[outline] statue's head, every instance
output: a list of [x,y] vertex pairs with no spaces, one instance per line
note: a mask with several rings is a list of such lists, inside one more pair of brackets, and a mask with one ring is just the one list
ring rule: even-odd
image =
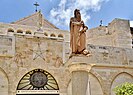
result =
[[81,17],[80,10],[79,9],[75,9],[74,12],[74,17],[79,21],[81,21]]

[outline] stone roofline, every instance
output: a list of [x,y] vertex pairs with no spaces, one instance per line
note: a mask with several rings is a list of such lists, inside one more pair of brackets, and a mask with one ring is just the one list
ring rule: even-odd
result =
[[118,18],[114,18],[111,23],[108,23],[108,25],[116,21],[131,21],[127,19]]
[[[57,29],[60,29],[56,27],[56,26],[51,23],[48,23],[50,22],[46,19],[45,18],[46,23],[50,24],[52,26]],[[44,20],[44,19],[43,18],[43,20]]]
[[14,24],[21,21],[25,19],[30,18],[30,17],[35,15],[39,13],[37,12],[35,13],[30,15],[26,17],[24,17],[14,22],[11,22],[11,24]]
[[109,25],[113,24],[117,21],[131,21],[126,19],[114,18],[116,19],[113,19],[110,23],[109,22],[107,26],[99,26],[89,29],[89,31],[92,31],[99,28],[100,29],[104,28],[108,28],[109,26]]
[[[44,18],[44,15],[43,17],[38,16],[41,15],[42,16],[42,15],[41,11],[39,11],[33,14],[28,16],[16,21],[11,23],[12,24],[17,24],[21,25],[22,24],[23,26],[23,21],[31,18],[32,20],[33,18],[31,17],[34,17],[36,15],[39,17],[33,19],[38,19],[38,18],[43,20],[41,21],[44,22],[46,24],[51,26],[51,28],[60,29],[58,28],[47,20],[47,19]],[[38,20],[36,23],[39,22],[40,23]],[[29,26],[31,25],[26,25]]]

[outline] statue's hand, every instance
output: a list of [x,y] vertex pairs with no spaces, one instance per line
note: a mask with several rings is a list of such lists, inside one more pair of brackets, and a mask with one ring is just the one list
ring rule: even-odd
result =
[[88,29],[85,27],[84,30],[85,31]]

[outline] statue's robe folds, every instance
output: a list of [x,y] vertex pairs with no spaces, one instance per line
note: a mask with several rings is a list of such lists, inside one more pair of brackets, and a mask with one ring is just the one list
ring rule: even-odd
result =
[[82,25],[80,20],[80,22],[76,21],[76,19],[72,17],[70,20],[70,44],[72,51],[72,53],[77,53],[75,54],[81,53],[84,49],[85,51],[86,40],[86,36],[85,32],[82,32],[80,31],[83,26]]

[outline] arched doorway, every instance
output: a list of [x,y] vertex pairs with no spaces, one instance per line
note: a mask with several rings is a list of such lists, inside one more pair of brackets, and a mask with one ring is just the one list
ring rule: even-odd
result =
[[118,74],[113,81],[111,87],[111,95],[115,95],[115,92],[113,90],[115,87],[120,85],[126,82],[133,83],[133,77],[129,74],[125,72],[121,72],[123,73]]
[[94,74],[90,73],[88,75],[89,79],[88,80],[88,85],[87,94],[85,95],[103,95],[103,93],[101,85],[98,79]]
[[5,72],[0,68],[0,95],[8,95],[8,79]]
[[20,80],[18,85],[17,88],[17,94],[15,95],[59,95],[59,87],[55,79],[51,74],[44,70],[40,69],[36,69],[34,70],[33,70],[24,75],[21,80]]

